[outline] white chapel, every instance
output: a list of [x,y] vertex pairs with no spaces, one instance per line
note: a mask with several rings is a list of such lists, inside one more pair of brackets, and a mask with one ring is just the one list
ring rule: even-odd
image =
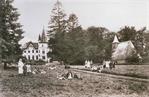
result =
[[114,60],[118,62],[119,63],[125,63],[127,58],[133,54],[134,53],[136,53],[136,50],[132,42],[130,41],[119,42],[119,41],[116,35],[115,35],[114,39],[112,43],[112,60]]

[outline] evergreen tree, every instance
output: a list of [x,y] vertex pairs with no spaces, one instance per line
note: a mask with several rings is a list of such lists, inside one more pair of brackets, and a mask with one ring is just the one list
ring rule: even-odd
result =
[[14,8],[12,4],[13,2],[13,0],[4,0],[0,1],[2,2],[2,7],[0,7],[4,10],[1,10],[0,21],[0,25],[1,29],[0,27],[1,38],[2,42],[0,43],[2,44],[1,47],[2,59],[8,61],[15,61],[21,56],[22,52],[20,48],[21,44],[20,46],[19,41],[23,38],[22,33],[23,35],[23,31],[22,31],[20,23],[18,21],[19,15],[17,11],[17,8]]
[[67,31],[70,32],[72,32],[70,31],[80,26],[78,23],[78,17],[74,14],[70,14],[68,19],[67,22]]
[[3,18],[4,12],[4,0],[0,0],[0,64],[2,60],[2,50],[5,45],[3,44],[4,40],[3,41],[2,33],[4,25],[3,19],[4,17]]
[[57,2],[55,4],[53,10],[52,8],[52,13],[48,28],[49,28],[48,32],[49,36],[49,43],[48,41],[49,46],[52,50],[52,52],[49,52],[48,55],[53,58],[53,59],[62,61],[63,60],[61,56],[60,58],[61,55],[60,55],[62,51],[61,52],[61,48],[64,48],[61,46],[65,46],[60,44],[64,44],[63,42],[65,31],[66,33],[66,18],[65,20],[66,15],[63,10],[62,8],[62,4],[61,2],[57,0]]
[[57,0],[58,1],[54,4],[54,8],[52,10],[51,15],[52,13],[51,17],[48,28],[49,28],[48,33],[50,37],[51,37],[57,33],[58,31],[60,33],[65,32],[66,26],[66,20],[65,19],[66,15],[63,10],[62,7],[62,3],[61,2]]

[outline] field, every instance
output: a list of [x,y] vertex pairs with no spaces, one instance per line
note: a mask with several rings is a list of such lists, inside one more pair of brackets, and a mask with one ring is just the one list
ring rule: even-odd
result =
[[116,65],[116,68],[115,68],[111,70],[108,69],[103,71],[105,73],[113,74],[117,75],[121,75],[135,77],[140,78],[149,79],[149,65]]
[[[109,78],[111,77],[102,76],[98,76],[86,73],[77,72],[71,71],[74,73],[81,76],[82,79],[62,80],[58,79],[57,76],[61,74],[65,74],[68,70],[64,69],[64,66],[62,66],[58,65],[57,67],[56,65],[56,69],[50,70],[48,70],[48,67],[44,66],[43,67],[39,66],[38,67],[46,71],[46,73],[42,74],[38,74],[26,76],[19,76],[16,71],[17,70],[9,70],[5,71],[1,69],[1,73],[0,77],[2,86],[1,91],[4,97],[149,97],[149,82],[137,81],[133,81],[125,79]],[[139,74],[143,74],[143,71],[142,73],[141,70]],[[149,68],[145,67],[144,67],[145,70]],[[115,69],[121,68],[123,67],[118,67]],[[147,72],[143,70],[145,73]]]

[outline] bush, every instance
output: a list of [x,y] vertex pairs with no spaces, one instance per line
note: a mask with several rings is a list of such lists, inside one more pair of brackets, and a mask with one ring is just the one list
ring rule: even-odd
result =
[[65,69],[70,69],[70,66],[69,65],[65,65]]
[[126,62],[129,63],[133,64],[134,63],[139,63],[140,61],[139,57],[135,54],[131,56],[126,59]]
[[45,65],[46,63],[46,62],[42,60],[38,60],[37,62],[36,60],[36,65]]
[[42,60],[34,61],[36,60],[31,60],[27,62],[27,64],[34,65],[45,65],[46,63],[46,62]]
[[149,56],[144,56],[142,62],[145,63],[149,63]]

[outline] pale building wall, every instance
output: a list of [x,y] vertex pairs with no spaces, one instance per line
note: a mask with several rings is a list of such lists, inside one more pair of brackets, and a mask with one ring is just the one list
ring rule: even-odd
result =
[[38,56],[39,58],[39,53],[38,52],[37,53],[38,49],[34,49],[34,47],[29,47],[23,51],[23,56],[25,56],[28,60],[30,56],[30,60],[33,60],[33,56],[35,61],[36,60],[40,59],[36,57]]
[[[45,60],[43,61],[48,61],[47,53],[49,52],[48,45],[47,43],[41,43],[37,44],[39,45],[38,51],[39,49],[39,56],[40,54],[39,58]],[[43,59],[43,57],[44,57],[44,58]]]
[[[27,58],[29,60],[30,59],[31,60],[37,60],[42,59],[40,60],[48,61],[47,53],[49,52],[48,45],[47,43],[38,43],[38,49],[33,48],[35,47],[30,47],[30,46],[26,49],[23,51],[23,56]],[[29,58],[29,57],[30,57],[31,58]]]

